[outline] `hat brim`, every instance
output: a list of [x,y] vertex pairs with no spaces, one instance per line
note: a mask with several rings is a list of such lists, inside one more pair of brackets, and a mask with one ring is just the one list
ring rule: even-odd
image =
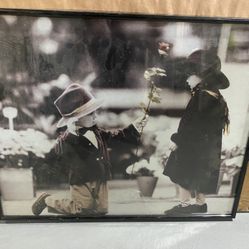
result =
[[69,117],[62,117],[58,122],[56,126],[58,127],[56,128],[60,128],[66,126],[68,122],[71,118],[80,118],[85,116],[95,111],[101,107],[103,105],[104,101],[102,100],[97,100],[97,99],[89,106],[83,111],[75,115],[73,115]]
[[[211,84],[215,86],[219,89],[225,89],[229,87],[230,83],[228,79],[222,71],[216,71],[212,72],[212,70],[209,76],[208,74],[208,78],[212,78],[212,82]],[[195,72],[197,71],[194,64],[190,62],[190,63],[187,64],[186,69],[186,73],[190,75],[193,74],[199,75]],[[199,76],[202,78],[203,78],[203,76]]]
[[206,87],[218,89],[224,89],[228,88],[230,84],[228,79],[223,72],[220,71],[209,74],[206,78],[205,77],[202,84]]
[[218,88],[221,89],[225,89],[229,87],[230,83],[228,79],[223,72],[219,71],[221,72],[216,73],[216,79],[218,84]]

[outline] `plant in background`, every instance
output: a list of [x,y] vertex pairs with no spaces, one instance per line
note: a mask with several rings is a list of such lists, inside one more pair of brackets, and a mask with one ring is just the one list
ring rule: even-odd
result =
[[152,176],[153,178],[154,174],[154,170],[151,170],[145,167],[140,168],[137,172],[136,170],[136,174],[135,172],[136,176]]
[[18,131],[0,128],[1,137],[0,138],[0,156],[1,166],[8,167],[28,167],[29,161],[29,156],[33,155],[31,156],[38,158],[45,158],[45,155],[52,149],[54,142],[47,137],[44,133],[30,129]]
[[221,171],[227,175],[230,178],[237,174],[242,169],[238,166],[242,164],[243,159],[244,155],[243,150],[244,152],[245,148],[241,148],[238,146],[236,146],[230,149],[225,149],[222,151],[221,158]]

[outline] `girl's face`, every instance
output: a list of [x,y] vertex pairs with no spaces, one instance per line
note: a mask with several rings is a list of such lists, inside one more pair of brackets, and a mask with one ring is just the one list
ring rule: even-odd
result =
[[77,125],[75,126],[79,126],[89,128],[95,125],[96,125],[96,114],[97,113],[93,112],[89,114],[83,117],[81,117],[78,121],[77,120],[75,124]]
[[196,85],[200,83],[202,79],[196,75],[192,75],[187,78],[187,82],[191,89],[193,89]]

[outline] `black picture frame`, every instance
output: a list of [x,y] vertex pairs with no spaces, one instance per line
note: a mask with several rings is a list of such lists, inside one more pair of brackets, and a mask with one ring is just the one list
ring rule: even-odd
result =
[[[97,222],[101,221],[116,222],[149,221],[161,222],[162,221],[226,221],[235,218],[246,170],[249,157],[249,148],[248,137],[247,139],[247,144],[244,144],[243,157],[243,162],[240,166],[240,170],[237,177],[237,183],[234,187],[234,197],[231,212],[228,214],[208,214],[172,217],[168,217],[163,214],[154,214],[140,215],[136,214],[132,215],[128,214],[120,215],[114,215],[110,214],[106,215],[91,215],[87,216],[75,215],[55,215],[37,216],[21,214],[19,215],[8,215],[4,214],[4,209],[1,200],[0,211],[0,222],[16,223],[23,222],[76,222],[80,221],[89,222]],[[74,12],[70,11],[35,10],[22,9],[0,9],[0,16],[6,15],[10,16],[40,18],[41,17],[47,17],[52,19],[61,18],[65,19],[65,22],[70,19],[83,20],[120,20],[127,20],[137,22],[143,21],[146,22],[161,22],[190,23],[201,24],[205,26],[205,24],[223,25],[227,24],[244,26],[249,29],[249,20],[245,19],[225,18],[203,17],[174,16],[152,15],[135,14],[105,13]],[[229,60],[233,60],[232,54]],[[248,136],[245,132],[243,136]],[[249,116],[247,112],[247,121]],[[0,32],[1,30],[1,22],[0,24]],[[249,49],[247,46],[247,53]],[[45,82],[48,79],[44,79]],[[4,61],[4,56],[2,58]]]

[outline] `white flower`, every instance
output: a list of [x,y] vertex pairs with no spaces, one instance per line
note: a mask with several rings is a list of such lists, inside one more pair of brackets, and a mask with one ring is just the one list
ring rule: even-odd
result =
[[135,164],[134,166],[132,165],[127,168],[126,171],[129,174],[135,174],[142,168],[146,168],[152,171],[155,176],[160,176],[162,173],[162,166],[160,160],[160,158],[156,157],[154,155],[150,158],[150,162],[147,162],[147,161],[143,159]]
[[39,131],[37,131],[33,129],[22,130],[22,131],[11,130],[0,128],[0,155],[6,156],[9,155],[26,155],[30,152],[34,153],[37,157],[45,157],[45,154],[49,152],[52,149],[54,142],[53,140],[49,140],[47,136],[43,133]]

